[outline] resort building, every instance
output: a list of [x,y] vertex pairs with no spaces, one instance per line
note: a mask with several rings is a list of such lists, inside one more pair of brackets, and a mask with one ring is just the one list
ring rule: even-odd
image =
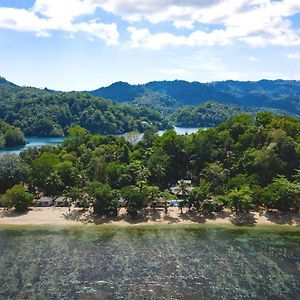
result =
[[41,198],[34,201],[33,204],[34,206],[41,207],[49,207],[53,205],[53,198],[49,197],[41,197]]
[[70,204],[71,202],[69,198],[62,196],[60,197],[56,199],[55,198],[54,205],[54,206],[59,207],[70,206]]

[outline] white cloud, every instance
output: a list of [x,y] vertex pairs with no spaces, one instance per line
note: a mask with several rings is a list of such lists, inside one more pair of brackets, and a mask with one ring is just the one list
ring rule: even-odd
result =
[[[106,24],[91,20],[84,22],[76,22],[77,18],[83,16],[92,16],[100,9],[118,16],[129,22],[130,43],[131,47],[144,47],[152,49],[158,49],[168,46],[178,46],[182,45],[199,46],[230,45],[237,42],[245,43],[254,47],[260,47],[269,45],[290,46],[300,45],[300,31],[294,27],[288,18],[300,12],[300,0],[149,0],[145,1],[137,0],[36,0],[31,10],[6,8],[0,8],[0,28],[7,28],[22,31],[32,31],[38,36],[48,37],[55,30],[63,31],[70,35],[80,31],[85,32],[92,38],[104,40],[106,44],[117,44],[119,37],[116,23]],[[168,32],[151,33],[150,28],[138,28],[138,23],[142,19],[158,26],[163,22],[170,22],[174,29]],[[177,29],[183,29],[195,30],[188,35],[183,35],[176,33]]]
[[[295,46],[300,45],[300,35],[299,30],[295,29],[288,18],[300,12],[300,0],[283,0],[279,1],[263,0],[242,0],[238,1],[234,0],[198,1],[181,1],[169,0],[161,1],[151,0],[139,5],[137,0],[126,1],[110,0],[108,6],[102,5],[103,8],[113,13],[121,15],[123,19],[135,22],[144,18],[152,23],[156,24],[162,22],[171,21],[175,28],[185,28],[192,29],[200,24],[209,26],[214,25],[219,25],[221,29],[201,30],[196,30],[188,36],[183,36],[172,33],[162,33],[150,34],[149,28],[143,39],[138,42],[135,40],[132,46],[148,47],[154,49],[170,45],[210,46],[219,45],[228,45],[236,42],[240,42],[248,44],[254,47],[260,47],[269,45],[290,46]],[[131,30],[131,33],[141,33],[143,29]],[[163,37],[167,38],[163,41],[159,41]],[[157,45],[152,45],[155,40]]]
[[76,23],[76,17],[91,14],[95,11],[96,7],[93,1],[87,0],[82,1],[78,0],[66,0],[62,1],[58,0],[37,0],[33,8],[30,10],[11,8],[0,8],[0,28],[4,28],[19,31],[25,31],[34,32],[37,37],[50,37],[52,31],[62,31],[72,36],[78,32],[83,32],[88,34],[92,38],[101,39],[108,45],[114,45],[118,44],[119,34],[116,23],[107,24],[92,20],[85,22]]
[[[273,20],[272,26],[264,24],[260,27],[258,26],[251,28],[247,25],[238,27],[239,26],[230,26],[225,29],[217,29],[210,31],[197,30],[186,36],[164,32],[156,33],[152,33],[147,29],[140,29],[130,26],[127,31],[130,33],[130,45],[135,48],[142,47],[153,49],[160,49],[167,46],[222,46],[231,45],[237,42],[245,43],[254,47],[261,47],[270,45],[281,46],[300,46],[300,34],[289,27],[288,22],[279,20],[276,24],[276,20]],[[276,27],[277,28],[273,28],[273,23]]]
[[249,59],[251,62],[257,62],[260,60],[258,58],[254,56],[250,56]]
[[101,39],[105,41],[107,45],[114,45],[118,44],[119,34],[116,24],[107,24],[99,23],[95,21],[91,21],[93,22],[75,24],[74,27],[76,31],[82,31],[90,34],[91,36],[92,37]]
[[36,37],[40,37],[45,38],[49,37],[52,35],[48,32],[39,31],[36,33]]
[[[258,16],[266,18],[275,17],[287,17],[300,11],[300,2],[297,0],[211,0],[149,0],[145,1],[137,0],[90,0],[89,2],[96,6],[121,17],[126,20],[129,20],[133,22],[145,19],[155,24],[161,22],[169,21],[176,22],[185,22],[212,24],[228,23],[238,21],[239,23],[249,21],[242,18],[245,16],[251,17]],[[258,20],[252,18],[249,26],[255,25]]]
[[4,8],[0,8],[0,28],[3,28],[15,30],[22,31],[45,32],[49,27],[48,21],[43,19],[38,18],[33,12],[24,9]]
[[75,0],[36,0],[33,9],[33,11],[51,19],[56,21],[61,24],[72,22],[75,18],[79,16],[91,14],[95,11],[96,7],[93,1],[89,1],[85,0],[81,1]]
[[285,56],[287,56],[287,58],[291,59],[300,60],[300,53],[289,53]]
[[134,48],[143,47],[153,49],[160,49],[166,46],[179,46],[185,43],[187,39],[183,36],[176,36],[169,33],[165,33],[151,34],[149,30],[147,29],[138,29],[134,27],[128,27],[127,29],[130,35],[130,41],[129,45]]

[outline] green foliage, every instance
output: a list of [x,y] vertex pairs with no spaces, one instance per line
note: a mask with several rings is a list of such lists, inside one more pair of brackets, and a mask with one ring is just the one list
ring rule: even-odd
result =
[[0,120],[0,148],[7,147],[12,147],[22,145],[26,144],[25,143],[25,138],[23,132],[19,129],[13,126],[11,126],[7,123],[2,120]]
[[187,106],[175,112],[171,117],[171,118],[177,126],[186,127],[210,127],[215,126],[226,120],[230,119],[235,116],[245,112],[251,112],[251,110],[234,105],[227,105],[212,101],[209,101],[204,103],[197,106]]
[[118,212],[119,202],[119,197],[118,192],[114,190],[107,184],[100,184],[96,183],[89,187],[89,191],[90,195],[94,200],[93,207],[95,213],[101,215],[111,215],[116,216]]
[[181,105],[181,102],[161,93],[153,91],[141,85],[131,85],[127,83],[123,82],[117,82],[108,87],[103,88],[90,92],[91,94],[113,100],[114,101],[122,103],[127,103],[138,107],[155,109],[157,111],[164,112],[162,113],[167,114],[173,111]]
[[147,199],[148,204],[150,204],[154,209],[156,205],[156,202],[162,194],[159,187],[157,186],[150,186],[146,185],[143,189],[143,191]]
[[283,176],[279,176],[281,177],[276,178],[264,189],[263,196],[263,201],[265,205],[269,208],[276,208],[282,210],[287,210],[292,209],[299,210],[300,206],[300,186],[299,182],[291,182]]
[[87,173],[90,180],[96,180],[102,182],[104,182],[106,177],[106,173],[105,172],[107,164],[105,160],[105,157],[101,156],[95,156],[93,157],[92,157],[88,165]]
[[[53,153],[45,152],[44,152],[32,162],[31,176],[32,184],[38,188],[44,191],[49,191],[49,184],[52,185],[52,177],[53,176],[49,177],[54,170],[59,161],[59,159],[57,155]],[[50,190],[50,194],[52,193],[52,189],[50,186],[51,192]]]
[[24,212],[28,210],[28,207],[32,205],[33,197],[33,196],[29,194],[26,190],[23,185],[19,184],[14,186],[10,189],[9,188],[3,196],[2,195],[1,201],[6,207],[10,208],[14,207],[17,212]]
[[48,175],[43,183],[43,188],[40,184],[39,188],[41,189],[48,195],[56,196],[61,194],[63,191],[65,187],[63,181],[57,172],[54,171]]
[[210,163],[206,164],[202,171],[201,176],[201,178],[205,179],[206,181],[210,183],[211,189],[216,192],[220,192],[222,191],[222,187],[226,182],[228,178],[228,170],[224,168],[224,167],[220,162],[216,162],[214,163]]
[[[158,81],[150,82],[144,85],[132,85],[122,82],[115,83],[108,87],[99,89],[89,93],[113,100],[119,102],[126,102],[137,106],[150,107],[167,114],[184,105],[198,105],[212,99],[219,102],[234,105],[240,105],[244,107],[249,107],[253,112],[253,106],[257,109],[266,109],[276,111],[280,111],[284,110],[294,114],[300,112],[299,99],[300,86],[299,81],[269,80],[263,80],[256,82],[243,82],[230,80],[226,81],[206,83],[194,82],[189,82],[176,80],[174,81]],[[216,111],[221,117],[224,113]]]
[[200,203],[200,209],[202,213],[209,215],[215,212],[219,212],[222,211],[223,207],[223,203],[221,202],[216,201],[213,199],[209,199],[211,200],[204,200],[204,201]]
[[110,185],[114,188],[121,188],[125,186],[131,184],[132,180],[131,176],[126,172],[126,165],[119,162],[112,162],[107,165],[106,170],[107,180]]
[[27,182],[29,173],[29,168],[27,164],[26,164],[16,155],[5,154],[5,155],[0,156],[0,194],[4,192],[16,184],[23,182]]
[[219,199],[222,202],[237,213],[246,213],[253,209],[253,192],[249,186],[248,185],[244,185],[238,189],[238,188],[233,189],[223,196],[220,196]]
[[86,209],[90,207],[90,197],[86,190],[86,188],[82,188],[77,186],[78,187],[67,187],[64,192],[65,196],[71,200],[71,203],[78,207],[80,207]]
[[134,217],[138,215],[142,210],[144,208],[147,206],[147,198],[144,192],[140,189],[136,187],[130,186],[123,188],[122,192],[122,196],[123,196],[126,202],[126,206],[127,212],[130,215]]
[[[95,210],[102,214],[116,213],[112,195],[115,190],[122,190],[129,214],[136,215],[146,206],[154,203],[162,191],[177,184],[179,180],[185,179],[190,180],[194,188],[193,192],[182,180],[179,188],[181,195],[186,196],[188,206],[207,212],[221,208],[213,199],[221,199],[225,205],[238,212],[244,212],[264,206],[281,209],[297,209],[300,160],[300,120],[291,117],[266,114],[259,114],[256,119],[243,114],[207,130],[201,130],[191,135],[179,136],[172,129],[161,136],[150,133],[146,139],[132,145],[122,137],[93,135],[86,130],[78,126],[71,127],[69,131],[70,135],[60,147],[47,147],[23,151],[20,156],[0,156],[0,193],[16,184],[25,183],[34,191],[40,191],[50,195],[68,194],[79,206],[87,207],[97,198],[87,189],[91,182],[95,182],[99,200],[95,206]],[[278,176],[284,176],[285,180],[278,180]]]
[[211,192],[210,193],[211,187],[205,179],[201,179],[199,185],[200,186],[195,187],[190,193],[188,197],[188,201],[189,207],[190,207],[194,206],[196,209],[200,209],[202,203],[210,196]]
[[[153,125],[159,128],[166,128],[167,124],[161,113],[148,109],[129,106],[121,106],[110,101],[106,100],[86,94],[74,92],[64,93],[58,92],[50,93],[46,90],[42,90],[31,88],[23,88],[19,87],[11,88],[0,87],[0,117],[10,124],[20,128],[26,136],[62,136],[67,134],[69,128],[77,124],[88,130],[92,133],[111,134],[117,134],[136,130],[142,132]],[[11,143],[22,138],[21,132],[14,128],[8,133],[7,138],[8,142]],[[0,125],[0,136],[2,135],[1,130],[1,122]]]
[[64,161],[55,165],[55,170],[62,181],[64,186],[72,186],[76,185],[78,179],[77,175],[77,171],[76,168],[71,161]]
[[163,183],[163,179],[166,175],[167,170],[170,168],[169,160],[169,156],[166,154],[164,150],[159,147],[157,147],[155,151],[151,154],[147,162],[147,166],[149,170],[152,177],[153,182],[157,183],[160,187]]

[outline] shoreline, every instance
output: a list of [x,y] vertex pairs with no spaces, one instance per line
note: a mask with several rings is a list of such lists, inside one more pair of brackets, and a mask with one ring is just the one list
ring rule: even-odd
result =
[[175,207],[169,208],[167,215],[162,208],[155,211],[147,208],[139,218],[132,218],[126,214],[126,210],[121,208],[117,217],[100,217],[96,216],[89,210],[84,211],[79,208],[73,208],[69,211],[68,207],[47,207],[43,208],[31,208],[27,213],[17,213],[12,210],[6,210],[0,207],[0,226],[68,226],[98,226],[102,225],[109,226],[125,227],[150,226],[158,226],[162,225],[165,227],[173,225],[211,225],[241,227],[251,227],[270,226],[295,228],[300,227],[300,213],[292,212],[280,213],[282,212],[264,212],[261,214],[254,212],[237,216],[228,209],[210,216],[204,216],[194,211],[190,212],[185,208],[181,214],[179,209]]

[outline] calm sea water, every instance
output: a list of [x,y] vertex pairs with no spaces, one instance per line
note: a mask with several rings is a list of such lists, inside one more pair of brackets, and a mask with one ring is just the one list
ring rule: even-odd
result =
[[[200,129],[198,128],[192,128],[178,127],[174,127],[175,132],[180,135],[191,134],[196,132]],[[158,130],[158,135],[162,135],[167,131],[165,130],[160,130],[159,132]],[[208,128],[204,128],[202,129],[206,129]]]
[[[53,146],[61,144],[62,142],[65,138],[61,137],[55,138],[51,138],[43,137],[45,138],[32,137],[28,137],[27,139],[26,137],[27,144],[23,146],[7,148],[3,149],[0,148],[0,155],[7,154],[19,154],[23,149],[31,147],[39,147],[47,145],[51,145]],[[194,133],[199,129],[197,128],[187,128],[175,127],[174,130],[179,134],[183,134],[181,135]],[[167,130],[162,130],[157,133],[161,135]],[[142,133],[141,135],[140,139],[141,137],[142,139]]]
[[4,148],[0,149],[0,155],[7,154],[19,154],[23,149],[31,147],[39,147],[47,145],[53,145],[51,146],[59,145],[64,139],[63,137],[53,138],[43,138],[33,137],[30,137],[26,138],[26,145],[21,146],[17,147]]
[[20,229],[11,229],[0,226],[0,299],[215,299],[299,299],[300,291],[300,229],[287,230],[283,229],[236,229],[209,227],[167,227],[113,228],[101,227],[65,228],[44,228],[32,227]]

